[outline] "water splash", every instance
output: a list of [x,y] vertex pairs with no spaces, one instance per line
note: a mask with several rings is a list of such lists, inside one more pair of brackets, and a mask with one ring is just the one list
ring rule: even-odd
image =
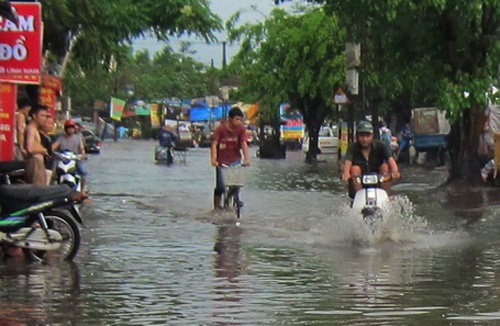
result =
[[332,213],[319,228],[323,234],[326,241],[330,244],[354,246],[375,246],[381,243],[390,242],[405,243],[419,241],[423,235],[428,235],[429,233],[427,221],[422,217],[416,215],[414,207],[410,200],[405,196],[398,196],[384,207],[381,214],[382,218],[377,218],[370,221],[364,220],[360,213],[352,210],[348,204],[335,207]]

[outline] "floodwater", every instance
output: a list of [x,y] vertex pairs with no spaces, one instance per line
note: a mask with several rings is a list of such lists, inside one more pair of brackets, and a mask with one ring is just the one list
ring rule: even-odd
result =
[[428,166],[402,166],[403,178],[393,189],[398,196],[390,213],[374,234],[348,207],[344,183],[340,181],[334,156],[321,155],[317,165],[305,165],[302,152],[288,152],[286,160],[261,160],[254,157],[241,195],[245,205],[240,227],[230,213],[212,214],[213,169],[209,163],[208,148],[197,148],[188,150],[185,164],[156,165],[152,159],[155,142],[142,140],[105,141],[101,154],[92,156],[86,162],[90,175],[89,187],[93,200],[81,209],[85,220],[82,248],[73,263],[47,264],[29,264],[20,259],[8,259],[0,263],[0,325],[322,325],[496,325],[500,323],[500,221],[500,194],[493,188],[457,189],[438,187],[445,179],[445,171]]

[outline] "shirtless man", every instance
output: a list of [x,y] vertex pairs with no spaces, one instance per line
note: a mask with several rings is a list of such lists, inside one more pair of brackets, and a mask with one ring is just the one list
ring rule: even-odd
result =
[[27,118],[29,112],[31,108],[31,105],[27,99],[20,99],[17,104],[18,109],[15,115],[15,148],[14,159],[17,161],[23,161],[27,155],[25,147],[25,134]]
[[37,104],[31,109],[30,114],[31,120],[26,129],[26,150],[27,154],[26,165],[26,182],[41,186],[45,186],[47,182],[44,161],[44,157],[48,152],[46,148],[42,144],[40,134],[42,127],[45,123],[48,112],[48,107],[43,105]]

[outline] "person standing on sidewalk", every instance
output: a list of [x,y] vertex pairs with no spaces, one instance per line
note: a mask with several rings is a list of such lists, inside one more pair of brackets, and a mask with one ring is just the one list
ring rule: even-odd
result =
[[54,131],[55,124],[54,119],[51,114],[47,114],[45,123],[41,126],[40,131],[41,142],[43,146],[47,149],[47,153],[44,157],[44,162],[47,181],[47,185],[50,185],[52,178],[54,166],[54,162],[52,146],[53,141],[50,134]]
[[233,107],[229,112],[229,117],[227,122],[222,124],[215,130],[211,147],[211,163],[216,169],[216,182],[213,200],[214,209],[222,208],[221,204],[222,196],[225,191],[225,187],[221,169],[222,164],[229,166],[241,162],[243,152],[243,165],[250,166],[250,159],[247,141],[247,136],[246,129],[243,123],[244,118],[241,109],[237,107]]
[[45,186],[47,182],[44,161],[44,157],[48,152],[46,148],[42,144],[40,133],[42,127],[46,122],[48,111],[48,107],[43,105],[37,104],[31,109],[30,114],[31,120],[26,128],[25,143],[27,155],[25,172],[26,170],[26,182],[41,186]]
[[15,114],[15,127],[14,140],[15,146],[14,159],[17,161],[24,161],[27,156],[27,153],[25,148],[26,144],[25,139],[27,120],[28,115],[32,107],[28,99],[19,99],[17,103],[17,111]]

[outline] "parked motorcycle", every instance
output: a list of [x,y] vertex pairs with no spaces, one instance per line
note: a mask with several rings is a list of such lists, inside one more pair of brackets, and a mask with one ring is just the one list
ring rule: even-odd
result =
[[26,257],[31,261],[53,260],[72,260],[76,255],[80,245],[80,232],[78,224],[84,224],[75,206],[84,200],[82,194],[73,190],[66,185],[36,186],[29,184],[13,184],[11,185],[0,185],[0,245],[4,248],[11,246],[21,247]]
[[77,168],[77,161],[82,160],[82,155],[78,155],[70,151],[65,151],[61,152],[54,152],[53,154],[57,160],[55,171],[55,179],[57,184],[65,184],[76,191],[80,192],[83,190],[81,186],[81,177],[78,173]]
[[8,184],[15,183],[24,182],[25,172],[25,161],[4,161],[0,163],[0,184]]
[[359,177],[358,181],[362,183],[362,188],[356,192],[352,205],[352,209],[359,212],[365,220],[383,219],[383,210],[389,202],[389,197],[386,191],[380,187],[383,182],[389,182],[392,178],[389,176],[372,173],[366,173]]

